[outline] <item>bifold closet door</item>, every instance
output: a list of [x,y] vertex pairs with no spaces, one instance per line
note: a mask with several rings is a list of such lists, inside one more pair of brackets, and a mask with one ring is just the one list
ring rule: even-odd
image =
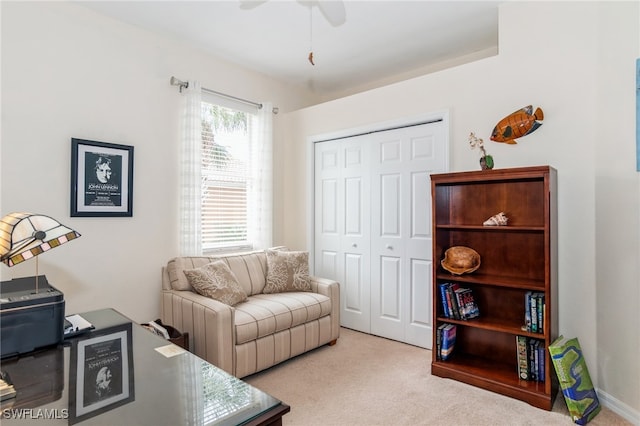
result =
[[350,328],[427,348],[431,347],[431,222],[430,173],[447,171],[446,157],[446,126],[442,121],[316,143],[314,147],[314,222],[314,258],[315,274],[337,280],[341,286],[341,325]]
[[364,137],[353,137],[329,142],[315,143],[315,275],[334,279],[340,283],[341,309],[340,317],[342,326],[369,333],[370,327],[370,216],[369,151]]
[[431,347],[432,318],[431,314],[432,248],[430,174],[445,169],[446,163],[444,123],[438,122],[373,134],[370,143],[374,146],[370,160],[371,180],[371,333],[427,348]]

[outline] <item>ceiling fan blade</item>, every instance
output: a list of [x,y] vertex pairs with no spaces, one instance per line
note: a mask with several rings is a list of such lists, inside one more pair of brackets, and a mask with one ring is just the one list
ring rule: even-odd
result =
[[335,27],[339,26],[345,23],[346,19],[346,15],[345,8],[343,1],[329,0],[318,0],[317,3],[320,10],[330,24]]
[[261,5],[262,4],[269,0],[239,0],[240,6],[240,8],[245,10],[249,10]]

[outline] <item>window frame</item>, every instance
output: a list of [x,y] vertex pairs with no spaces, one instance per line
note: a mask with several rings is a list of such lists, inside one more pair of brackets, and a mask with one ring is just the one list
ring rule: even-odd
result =
[[[247,163],[244,174],[245,184],[245,230],[246,240],[231,242],[229,244],[219,243],[220,244],[206,242],[204,236],[205,223],[204,219],[205,205],[205,171],[204,162],[201,166],[202,182],[201,201],[200,224],[202,231],[200,238],[203,255],[253,250],[254,245],[249,239],[249,233],[248,194],[248,189],[250,182],[251,172]],[[256,108],[236,101],[212,94],[207,93],[203,93],[201,101],[201,110],[204,111],[204,104],[208,104],[223,108],[241,112],[246,114],[247,128],[244,143],[248,144],[247,149],[249,149],[251,136],[252,116],[256,114]],[[205,156],[203,141],[204,131],[204,125],[201,134],[201,146],[200,151],[202,156]],[[201,111],[201,120],[204,122],[205,118],[204,113]],[[248,164],[250,161],[250,152],[249,156],[246,160]]]

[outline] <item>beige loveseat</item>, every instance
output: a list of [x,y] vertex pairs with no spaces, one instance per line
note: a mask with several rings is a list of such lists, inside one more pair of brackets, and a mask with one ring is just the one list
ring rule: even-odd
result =
[[[161,318],[163,323],[190,334],[191,350],[198,356],[240,378],[265,369],[302,353],[326,344],[334,344],[339,336],[339,285],[336,281],[310,276],[309,280],[311,291],[293,291],[263,295],[267,274],[267,257],[265,251],[255,251],[248,253],[210,257],[180,257],[172,259],[162,271],[162,285]],[[183,271],[202,267],[216,260],[223,260],[229,267],[248,296],[247,300],[231,306],[197,293],[190,285]]]

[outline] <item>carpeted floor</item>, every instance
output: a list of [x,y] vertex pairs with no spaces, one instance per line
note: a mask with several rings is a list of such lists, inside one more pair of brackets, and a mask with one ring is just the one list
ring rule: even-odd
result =
[[[526,403],[451,380],[430,375],[431,351],[343,328],[336,346],[324,346],[243,380],[290,405],[292,410],[283,419],[284,425],[398,425],[573,425],[560,393],[551,412],[533,407]],[[625,420],[604,407],[598,415],[589,425],[632,425]]]

